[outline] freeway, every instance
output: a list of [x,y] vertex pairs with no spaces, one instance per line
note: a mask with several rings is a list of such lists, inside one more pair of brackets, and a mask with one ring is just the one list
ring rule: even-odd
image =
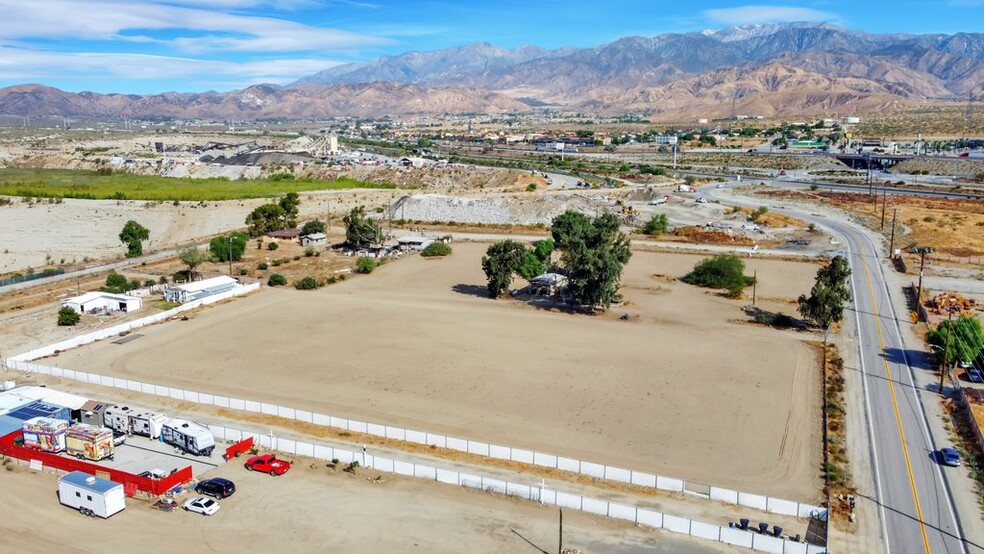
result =
[[[851,314],[845,314],[856,326],[859,361],[876,491],[870,500],[877,503],[886,551],[893,553],[967,553],[967,548],[951,495],[950,478],[937,463],[935,453],[941,447],[931,434],[923,402],[938,402],[938,396],[916,385],[912,364],[922,346],[912,351],[905,345],[877,246],[865,231],[851,223],[798,210],[769,207],[775,210],[813,223],[826,229],[839,238],[852,268],[851,284],[854,300]],[[752,206],[758,203],[733,196],[722,197],[723,192],[709,187],[704,193],[728,202]],[[975,513],[964,515],[970,520],[978,519]]]

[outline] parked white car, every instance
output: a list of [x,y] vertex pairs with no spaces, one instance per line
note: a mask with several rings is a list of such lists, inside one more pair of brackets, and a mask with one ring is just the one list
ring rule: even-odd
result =
[[183,504],[183,509],[190,512],[200,513],[207,516],[212,515],[220,509],[219,503],[213,499],[202,496],[190,499]]

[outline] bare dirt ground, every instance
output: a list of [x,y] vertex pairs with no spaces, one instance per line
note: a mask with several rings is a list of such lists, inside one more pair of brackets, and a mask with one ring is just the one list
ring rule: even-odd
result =
[[[294,406],[322,412],[516,446],[805,501],[817,500],[822,483],[819,474],[819,380],[815,354],[798,339],[812,338],[734,322],[743,303],[653,275],[682,276],[699,260],[698,256],[636,253],[625,271],[626,305],[596,318],[537,309],[510,300],[487,300],[479,261],[486,245],[457,243],[452,257],[438,261],[414,257],[383,266],[368,278],[354,279],[316,291],[272,290],[197,314],[195,319],[142,329],[143,337],[124,345],[98,344],[61,354],[49,364]],[[751,259],[747,271],[758,271],[760,301],[765,309],[795,311],[790,301],[811,286],[816,265]]]
[[[9,471],[0,470],[0,486],[5,492],[0,508],[0,526],[6,551],[86,553],[103,549],[109,540],[117,551],[186,553],[190,550],[213,552],[313,552],[336,551],[361,552],[485,552],[489,553],[547,551],[557,550],[557,509],[504,497],[386,474],[380,484],[367,481],[378,474],[361,469],[357,475],[328,469],[318,462],[299,459],[289,474],[276,479],[232,466],[215,474],[236,481],[237,493],[221,502],[220,512],[208,518],[178,510],[169,514],[152,509],[146,501],[128,498],[126,510],[107,520],[87,518],[58,503],[56,474],[31,472],[21,465]],[[692,539],[572,511],[564,511],[564,547],[587,553],[643,554],[685,552],[695,554],[736,553],[744,550]],[[180,495],[180,502],[192,496]]]

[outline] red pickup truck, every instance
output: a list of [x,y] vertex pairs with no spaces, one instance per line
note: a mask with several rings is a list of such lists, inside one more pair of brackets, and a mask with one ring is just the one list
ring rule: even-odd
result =
[[244,465],[245,468],[250,471],[259,471],[268,473],[272,476],[277,476],[282,475],[290,469],[291,463],[287,461],[278,459],[272,454],[264,454],[253,456],[248,459]]

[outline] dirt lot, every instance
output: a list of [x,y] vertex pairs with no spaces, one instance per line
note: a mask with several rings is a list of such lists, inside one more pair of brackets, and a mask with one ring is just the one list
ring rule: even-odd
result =
[[[598,318],[538,309],[511,300],[487,300],[479,259],[487,245],[457,243],[452,257],[438,261],[415,257],[384,265],[368,278],[353,279],[313,292],[270,290],[199,314],[192,320],[142,329],[143,338],[121,345],[106,343],[60,354],[50,364],[305,408],[316,411],[567,455],[573,457],[803,500],[816,500],[821,486],[819,475],[819,385],[815,356],[798,336],[736,322],[743,300],[726,300],[709,291],[653,277],[654,273],[681,277],[700,257],[637,252],[626,270],[626,305]],[[759,300],[765,309],[792,311],[791,299],[809,288],[816,268],[813,264],[750,260],[748,270],[759,273]]]
[[[952,256],[977,258],[984,255],[984,202],[979,200],[934,198],[899,195],[892,195],[887,198],[884,235],[890,236],[893,212],[898,209],[895,247],[904,249],[913,244],[933,246],[937,252]],[[880,229],[883,197],[877,197],[877,206],[868,195],[855,193],[784,191],[762,191],[763,195],[802,199],[830,204],[865,217],[869,225],[876,229]]]
[[[144,501],[128,499],[127,509],[107,520],[86,518],[57,503],[55,474],[30,472],[21,466],[12,471],[0,470],[0,486],[5,492],[0,508],[0,526],[6,551],[83,553],[97,551],[111,541],[114,550],[144,552],[152,545],[153,552],[256,552],[464,552],[502,552],[534,552],[534,546],[548,552],[557,550],[557,510],[537,504],[386,474],[382,483],[371,483],[366,479],[377,475],[363,471],[358,475],[332,471],[306,459],[285,476],[277,479],[233,467],[216,474],[235,480],[238,493],[221,502],[221,510],[215,516],[203,517],[180,511],[166,513],[151,509]],[[736,553],[742,550],[570,511],[564,511],[564,546],[586,553],[614,553],[627,554],[688,552],[693,554]]]

